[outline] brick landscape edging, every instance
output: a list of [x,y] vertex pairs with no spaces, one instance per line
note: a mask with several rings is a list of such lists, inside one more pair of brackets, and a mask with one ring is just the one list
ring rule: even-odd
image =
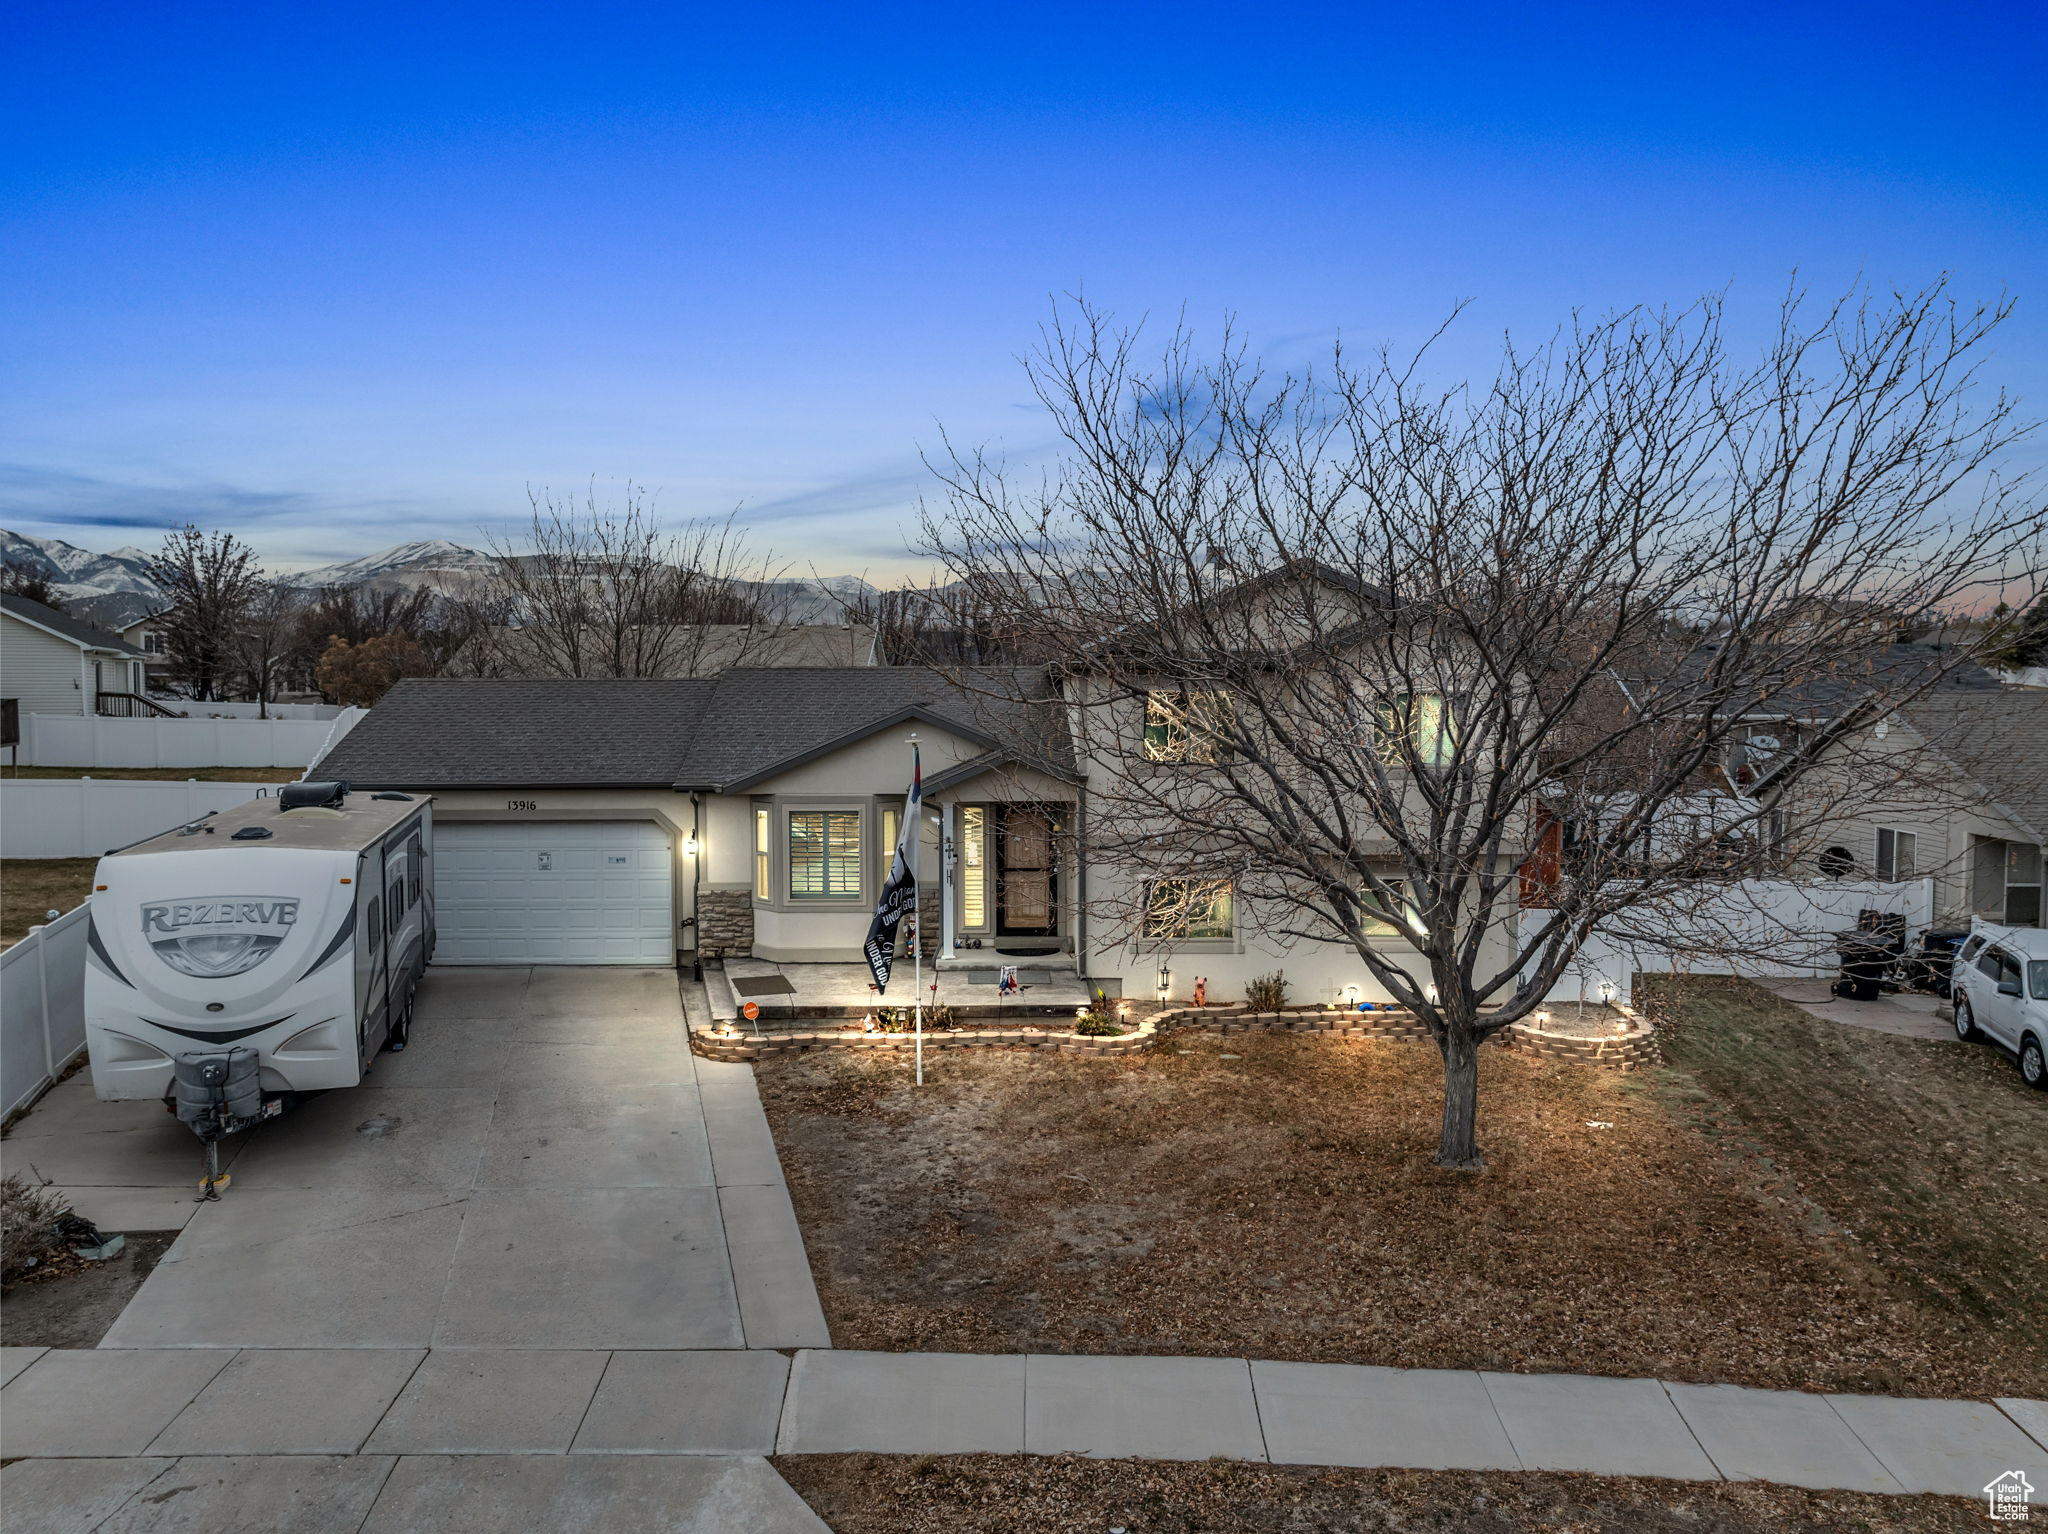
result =
[[[1303,1012],[1251,1013],[1185,1006],[1138,1021],[1131,1033],[1107,1038],[1045,1028],[993,1027],[979,1021],[955,1031],[926,1032],[925,1050],[968,1049],[1040,1050],[1086,1056],[1114,1056],[1148,1051],[1166,1034],[1185,1029],[1226,1034],[1256,1030],[1331,1034],[1348,1038],[1429,1039],[1428,1029],[1407,1011],[1377,1010],[1371,1013]],[[825,1049],[901,1051],[914,1048],[914,1037],[907,1033],[871,1034],[847,1029],[821,1029],[723,1037],[706,1028],[691,1028],[690,1048],[704,1058],[733,1063],[749,1063]],[[1638,1017],[1630,1033],[1611,1037],[1581,1037],[1542,1032],[1515,1023],[1491,1037],[1492,1042],[1545,1059],[1626,1070],[1659,1063],[1654,1026]]]

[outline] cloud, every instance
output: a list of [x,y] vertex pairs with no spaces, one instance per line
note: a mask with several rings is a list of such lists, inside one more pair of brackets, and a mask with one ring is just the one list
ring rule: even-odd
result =
[[191,522],[203,525],[242,525],[276,519],[305,517],[316,513],[315,498],[303,492],[255,491],[221,483],[169,486],[130,483],[36,465],[0,462],[0,515],[10,520],[61,523],[79,527],[172,529]]

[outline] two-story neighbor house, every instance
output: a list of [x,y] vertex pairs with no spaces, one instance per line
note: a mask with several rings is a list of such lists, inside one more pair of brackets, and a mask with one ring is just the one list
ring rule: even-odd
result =
[[77,716],[136,709],[145,687],[145,656],[120,638],[23,596],[0,595],[0,692],[22,714],[59,714]]

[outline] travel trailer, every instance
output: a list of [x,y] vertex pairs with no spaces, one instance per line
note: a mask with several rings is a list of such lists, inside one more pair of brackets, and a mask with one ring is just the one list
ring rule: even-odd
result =
[[214,1093],[218,1115],[205,1121],[179,1110],[201,1135],[224,1133],[280,1111],[297,1093],[355,1085],[381,1047],[403,1048],[409,1029],[415,988],[434,948],[432,800],[400,793],[353,794],[346,783],[304,783],[109,853],[99,861],[90,902],[89,953],[84,995],[88,1049],[95,1091],[102,1100],[186,1098],[193,1081],[218,1077],[233,1087]]

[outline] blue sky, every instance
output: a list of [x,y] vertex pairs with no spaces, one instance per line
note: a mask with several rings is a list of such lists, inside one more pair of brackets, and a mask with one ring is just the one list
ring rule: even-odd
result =
[[0,524],[104,550],[188,519],[241,532],[281,565],[317,563],[428,535],[471,542],[521,516],[526,486],[635,478],[675,517],[740,511],[763,543],[826,572],[903,572],[905,519],[939,428],[1029,457],[1045,443],[1016,366],[1053,294],[1081,288],[1118,313],[1214,322],[1229,311],[1271,360],[1304,362],[1331,339],[1416,341],[1459,299],[1474,301],[1440,365],[1483,370],[1502,329],[1539,335],[1575,308],[1681,302],[1729,286],[1737,313],[1766,320],[1795,267],[1812,287],[1919,285],[1947,269],[1967,296],[2019,295],[1990,372],[2040,405],[2048,393],[2048,27],[2038,6],[852,6],[522,5],[44,6],[16,10],[0,71]]

